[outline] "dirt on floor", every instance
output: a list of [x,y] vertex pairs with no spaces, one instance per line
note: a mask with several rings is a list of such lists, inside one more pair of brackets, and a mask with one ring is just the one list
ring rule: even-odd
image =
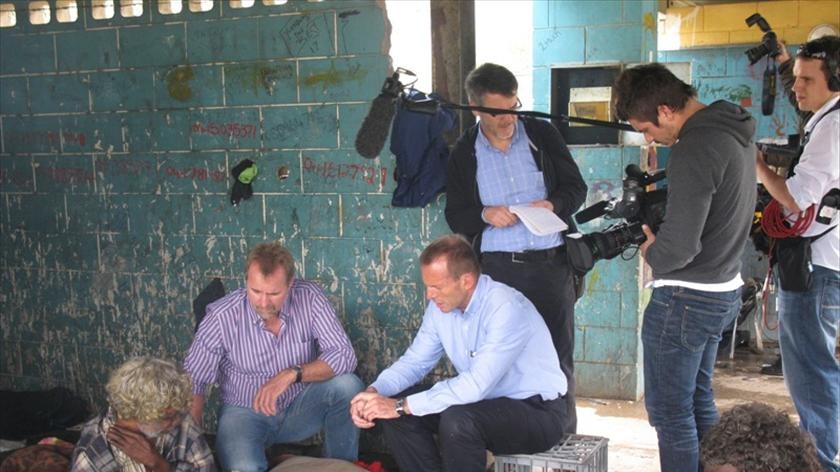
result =
[[[638,402],[581,398],[577,402],[578,434],[608,437],[608,457],[609,471],[634,472],[660,472],[656,432],[648,423],[643,400]],[[796,413],[782,377],[762,375],[760,371],[762,364],[772,363],[776,357],[776,349],[765,349],[765,354],[755,354],[744,348],[735,351],[735,359],[730,361],[728,356],[717,362],[713,381],[718,408],[723,411],[737,404],[755,401],[767,403],[792,415],[797,422]]]

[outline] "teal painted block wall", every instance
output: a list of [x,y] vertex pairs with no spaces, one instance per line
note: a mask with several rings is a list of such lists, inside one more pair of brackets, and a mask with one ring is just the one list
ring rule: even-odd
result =
[[[649,0],[563,1],[535,0],[533,41],[534,93],[535,109],[550,112],[551,68],[611,63],[639,63],[655,57],[657,2]],[[640,322],[643,294],[640,284],[641,265],[638,257],[634,256],[627,260],[618,259],[598,262],[586,278],[587,291],[575,306],[576,318],[575,372],[579,395],[639,400],[643,392],[641,365]],[[625,166],[631,163],[640,164],[639,148],[614,146],[571,146],[571,152],[589,186],[586,205],[620,195]],[[579,228],[585,233],[604,229],[610,221],[597,219]]]
[[[416,260],[424,244],[447,231],[440,199],[425,209],[392,209],[394,159],[386,151],[381,159],[364,160],[352,148],[361,121],[388,72],[390,27],[382,2],[357,0],[310,2],[291,0],[287,5],[231,9],[228,2],[217,1],[210,12],[177,14],[159,15],[156,2],[145,1],[141,17],[94,20],[86,7],[76,23],[29,26],[26,12],[18,5],[18,26],[0,30],[0,299],[0,388],[28,389],[65,385],[77,391],[98,407],[103,401],[102,385],[109,371],[130,355],[151,354],[181,361],[194,333],[192,301],[213,277],[221,277],[229,291],[242,284],[243,262],[248,249],[262,240],[281,240],[296,256],[300,275],[323,284],[351,336],[360,361],[359,372],[367,382],[405,349],[417,327],[425,304]],[[233,208],[228,200],[229,170],[244,158],[255,160],[260,169],[252,198]],[[289,170],[288,179],[277,178],[281,167]]]

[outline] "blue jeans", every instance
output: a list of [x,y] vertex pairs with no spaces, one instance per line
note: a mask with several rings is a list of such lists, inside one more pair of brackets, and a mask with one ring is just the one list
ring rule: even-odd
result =
[[814,436],[820,462],[825,471],[838,472],[840,467],[835,459],[838,452],[838,430],[840,422],[840,367],[834,355],[836,337],[840,315],[840,272],[819,266],[814,266],[811,289],[806,292],[779,291],[780,345],[784,378],[800,418],[800,427]]
[[229,405],[222,405],[217,433],[216,446],[221,467],[223,471],[262,472],[268,468],[265,452],[265,448],[274,444],[300,441],[324,430],[324,457],[352,460],[357,459],[359,431],[352,422],[349,412],[349,401],[364,388],[360,379],[352,374],[345,374],[323,382],[309,383],[287,408],[273,416],[266,416],[252,409]]
[[672,286],[654,288],[650,301],[645,310],[642,331],[644,362],[645,402],[650,424],[657,430],[661,471],[666,472],[697,472],[699,468],[699,443],[704,433],[717,423],[719,418],[712,391],[712,377],[717,349],[723,328],[731,323],[738,314],[741,304],[739,290],[724,292],[707,292]]

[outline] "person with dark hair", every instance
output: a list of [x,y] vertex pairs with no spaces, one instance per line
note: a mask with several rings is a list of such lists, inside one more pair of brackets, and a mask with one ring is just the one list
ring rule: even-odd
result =
[[86,424],[76,445],[70,467],[70,472],[166,472],[170,471],[197,472],[216,471],[214,458],[201,429],[188,414],[191,397],[191,383],[189,375],[179,366],[169,361],[148,357],[132,358],[113,371],[106,386],[108,407],[106,411]]
[[[387,445],[401,472],[484,472],[486,465],[486,450],[502,454],[542,452],[555,445],[562,437],[567,405],[562,397],[567,391],[567,382],[554,352],[549,331],[531,302],[517,291],[482,274],[477,258],[469,243],[460,235],[447,235],[431,243],[420,256],[421,274],[429,301],[420,328],[411,345],[401,357],[350,403],[354,423],[361,428],[372,428],[375,422],[382,424]],[[432,386],[417,384],[437,365],[444,353],[458,372],[457,376],[439,381]]]
[[614,86],[615,108],[619,119],[628,121],[647,141],[671,146],[666,168],[668,187],[665,218],[655,235],[646,224],[643,229],[647,238],[639,250],[653,272],[652,295],[644,313],[642,332],[646,407],[650,423],[657,430],[661,470],[671,472],[697,472],[699,465],[699,439],[719,420],[712,388],[712,376],[717,349],[723,328],[733,322],[741,307],[741,254],[750,229],[756,200],[754,158],[755,120],[741,107],[721,100],[708,105],[698,102],[695,89],[674,76],[664,65],[654,63],[627,69],[620,74]]
[[221,406],[216,443],[219,460],[223,469],[243,472],[264,471],[268,465],[264,450],[269,445],[302,440],[323,431],[323,456],[351,461],[357,459],[359,430],[353,425],[348,410],[349,400],[364,387],[353,372],[358,362],[351,344],[323,290],[314,283],[296,278],[294,257],[279,242],[259,243],[250,251],[245,265],[246,287],[235,291],[209,305],[185,359],[185,366],[193,381],[192,417],[197,421],[201,421],[206,387],[217,382],[220,386]]
[[[760,152],[756,157],[756,169],[762,183],[770,194],[783,208],[781,216],[798,227],[808,226],[798,237],[810,239],[810,259],[804,262],[808,267],[810,282],[798,285],[787,283],[794,273],[794,265],[788,263],[787,252],[775,252],[777,273],[780,279],[778,300],[780,349],[785,380],[799,414],[801,427],[814,436],[820,461],[825,471],[840,471],[837,460],[840,419],[840,365],[834,355],[837,332],[840,319],[840,228],[838,218],[820,210],[820,202],[829,191],[840,187],[840,36],[827,36],[805,43],[797,52],[793,70],[795,80],[792,88],[799,110],[814,112],[805,125],[799,155],[794,160],[786,178],[775,173],[765,162]],[[773,242],[777,246],[803,242],[803,240],[786,238]],[[826,217],[828,221],[818,222],[817,216]]]
[[[565,433],[576,433],[574,362],[574,307],[583,277],[573,273],[566,260],[564,233],[558,232],[540,236],[531,233],[509,207],[520,205],[544,208],[556,214],[574,231],[572,216],[585,201],[587,187],[559,131],[548,121],[518,117],[514,114],[499,114],[473,111],[479,122],[460,137],[449,157],[445,217],[452,231],[467,237],[480,257],[482,271],[497,281],[519,290],[533,303],[547,324],[561,366],[570,384],[566,396],[568,414],[564,426]],[[518,84],[514,75],[503,66],[487,63],[470,72],[464,85],[471,105],[516,111],[522,106],[517,96]]]
[[709,430],[704,437],[701,446],[701,459],[704,466],[704,472],[750,472],[755,471],[778,472],[820,472],[821,468],[817,459],[816,450],[810,436],[799,429],[784,412],[775,409],[769,405],[754,402],[735,406],[722,414],[719,423]]

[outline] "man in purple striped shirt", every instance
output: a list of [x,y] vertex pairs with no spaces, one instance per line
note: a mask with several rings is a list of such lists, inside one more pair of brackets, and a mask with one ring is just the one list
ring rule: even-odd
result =
[[349,460],[357,459],[359,433],[349,414],[349,402],[364,386],[353,373],[357,361],[351,344],[323,290],[311,282],[294,278],[294,259],[287,249],[277,243],[261,243],[251,250],[246,262],[246,286],[209,305],[185,360],[185,367],[193,379],[193,402],[191,413],[196,421],[201,422],[206,385],[218,383],[222,405],[219,417],[216,447],[223,470],[262,471],[268,469],[264,448],[277,443],[300,441],[320,431],[324,433],[324,456]]

